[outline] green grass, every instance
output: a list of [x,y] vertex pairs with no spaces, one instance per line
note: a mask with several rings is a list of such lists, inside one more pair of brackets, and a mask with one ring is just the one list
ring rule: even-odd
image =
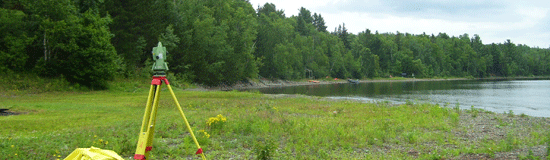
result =
[[[427,104],[415,104],[395,106],[383,103],[363,103],[348,101],[331,101],[313,97],[276,97],[247,92],[205,92],[176,90],[176,95],[208,159],[252,159],[256,158],[293,159],[433,159],[451,158],[468,153],[491,153],[508,150],[515,145],[524,145],[522,141],[529,142],[536,140],[524,140],[511,133],[502,141],[486,140],[473,144],[456,136],[451,132],[464,130],[458,126],[460,119],[456,109]],[[136,145],[148,90],[136,85],[134,90],[78,92],[63,92],[16,95],[0,99],[0,108],[8,108],[12,111],[25,113],[18,116],[0,116],[0,157],[10,159],[51,159],[64,158],[76,148],[88,148],[92,146],[112,150],[127,159],[133,157]],[[163,90],[161,96],[154,141],[150,159],[179,159],[196,158],[196,148],[167,90]],[[221,125],[211,127],[207,125],[207,120],[220,114],[228,120]],[[408,153],[412,150],[416,151],[417,155]],[[380,152],[381,147],[387,152]],[[535,139],[541,137],[535,136],[530,138]]]

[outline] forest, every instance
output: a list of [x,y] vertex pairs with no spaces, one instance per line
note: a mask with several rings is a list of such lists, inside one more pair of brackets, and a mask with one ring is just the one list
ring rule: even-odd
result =
[[110,0],[2,0],[0,6],[0,74],[34,74],[44,78],[61,78],[73,84],[77,84],[94,89],[104,89],[107,81],[120,77],[129,78],[148,75],[152,64],[151,50],[160,40],[168,49],[167,59],[171,75],[189,82],[210,86],[227,85],[258,78],[292,80],[308,78],[322,78],[326,77],[359,79],[408,75],[414,74],[416,78],[459,77],[502,77],[550,75],[550,49],[517,44],[509,39],[497,44],[484,44],[479,35],[466,34],[455,36],[444,33],[434,34],[384,33],[367,29],[357,34],[349,33],[344,23],[333,30],[328,29],[321,14],[314,13],[303,7],[299,9],[299,15],[287,16],[271,2],[260,6],[253,6],[246,0]]

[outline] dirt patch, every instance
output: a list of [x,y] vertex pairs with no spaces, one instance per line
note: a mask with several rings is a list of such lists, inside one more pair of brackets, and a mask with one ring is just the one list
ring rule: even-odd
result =
[[5,116],[14,115],[18,115],[22,113],[8,111],[8,109],[0,109],[0,116]]

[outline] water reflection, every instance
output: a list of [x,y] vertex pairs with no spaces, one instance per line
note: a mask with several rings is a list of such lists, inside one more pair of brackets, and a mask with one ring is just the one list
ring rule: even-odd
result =
[[394,103],[404,103],[407,101],[413,101],[417,103],[435,103],[443,105],[449,103],[451,107],[458,103],[461,108],[467,109],[471,106],[501,113],[512,110],[516,114],[524,113],[528,115],[542,117],[550,117],[550,101],[546,99],[550,96],[550,80],[523,80],[501,81],[491,81],[465,80],[463,81],[427,81],[405,82],[383,82],[371,83],[349,84],[315,85],[259,89],[260,92],[270,94],[299,94],[337,98],[342,98],[355,99],[367,101],[388,101]]

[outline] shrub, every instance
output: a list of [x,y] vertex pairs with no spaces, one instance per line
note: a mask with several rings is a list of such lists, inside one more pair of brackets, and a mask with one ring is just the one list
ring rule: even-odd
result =
[[256,159],[261,160],[267,160],[272,159],[273,153],[275,150],[275,145],[274,141],[270,138],[262,138],[258,140],[257,141],[254,147],[254,151],[256,155]]

